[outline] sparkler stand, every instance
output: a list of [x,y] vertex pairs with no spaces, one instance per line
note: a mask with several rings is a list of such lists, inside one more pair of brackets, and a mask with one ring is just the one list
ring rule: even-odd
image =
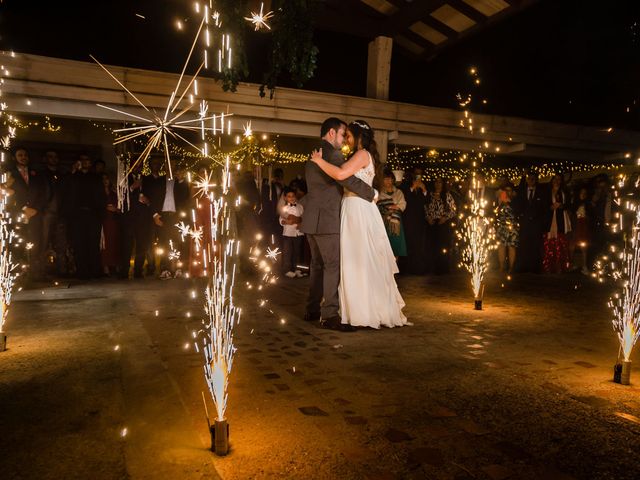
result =
[[630,383],[631,367],[631,363],[633,362],[629,361],[623,360],[622,364],[621,379],[620,383],[623,385],[629,385]]
[[217,456],[224,456],[228,454],[229,448],[229,426],[226,420],[218,421],[217,419],[211,427],[210,425],[211,443],[211,449]]
[[474,309],[477,310],[482,310],[483,308],[483,297],[485,284],[481,282],[480,288],[478,294],[475,298],[474,303]]
[[617,362],[614,366],[614,371],[613,382],[616,383],[621,384],[621,380],[622,364],[618,363]]
[[0,332],[0,352],[4,352],[6,349],[7,337],[5,332],[1,331]]

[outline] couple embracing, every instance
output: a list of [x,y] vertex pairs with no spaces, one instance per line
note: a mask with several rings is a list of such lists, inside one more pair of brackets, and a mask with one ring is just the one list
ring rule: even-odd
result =
[[[398,271],[382,218],[375,203],[377,193],[372,186],[375,175],[378,158],[373,130],[364,120],[358,120],[348,124],[337,118],[328,118],[321,126],[322,147],[312,155],[305,168],[308,190],[301,229],[307,236],[311,251],[310,288],[305,317],[306,321],[320,321],[322,327],[342,331],[354,331],[358,327],[380,328],[407,325],[407,320],[402,310],[405,304],[398,290],[394,276]],[[342,153],[343,144],[349,147],[351,153],[346,162]]]

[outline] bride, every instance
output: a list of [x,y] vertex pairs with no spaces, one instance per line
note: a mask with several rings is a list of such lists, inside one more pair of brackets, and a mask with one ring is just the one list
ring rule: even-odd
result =
[[[347,323],[353,326],[375,328],[407,325],[407,320],[402,311],[405,304],[398,290],[394,276],[398,269],[379,210],[373,202],[368,202],[345,189],[341,207],[340,232],[340,282],[339,287],[340,307],[342,323]],[[354,175],[371,186],[374,179],[378,157],[373,131],[367,122],[358,119],[347,126],[346,143],[352,153],[348,160],[339,167],[331,164],[322,159],[322,150],[314,151],[311,160],[333,179],[342,180]]]

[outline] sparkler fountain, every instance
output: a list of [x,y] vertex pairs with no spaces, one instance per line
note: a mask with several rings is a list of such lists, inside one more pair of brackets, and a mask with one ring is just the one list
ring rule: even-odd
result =
[[496,248],[495,233],[491,219],[486,214],[487,200],[481,196],[482,187],[474,171],[472,175],[470,187],[468,193],[468,203],[465,207],[466,211],[461,214],[461,226],[456,232],[459,240],[463,243],[461,266],[464,266],[471,275],[471,284],[474,295],[474,308],[481,311],[484,291],[484,278],[487,271],[490,251]]
[[[240,320],[241,310],[235,306],[233,298],[236,270],[236,259],[239,253],[240,245],[231,229],[230,175],[228,159],[222,171],[222,183],[216,197],[213,184],[206,180],[201,183],[206,186],[200,193],[209,199],[208,209],[211,236],[204,239],[201,254],[203,267],[207,277],[207,286],[205,292],[205,317],[200,335],[205,362],[204,369],[205,377],[211,397],[215,407],[216,416],[212,426],[207,410],[207,417],[212,439],[212,450],[218,455],[226,455],[229,450],[229,429],[226,417],[229,378],[236,349],[233,343],[233,329]],[[198,341],[195,348],[199,350]]]
[[[0,193],[0,352],[5,351],[7,338],[4,327],[7,317],[13,289],[17,275],[15,271],[18,265],[12,260],[11,245],[15,237],[12,225],[11,216],[7,210],[8,194],[4,187]],[[6,183],[5,174],[2,174],[2,184]],[[2,163],[4,163],[4,152],[0,153]]]
[[[6,164],[6,154],[5,150],[9,149],[11,141],[15,136],[15,127],[9,126],[6,134],[0,139],[4,150],[0,152],[0,167],[3,172],[0,179],[0,221],[0,352],[6,351],[7,338],[4,329],[14,286],[18,275],[16,271],[18,265],[13,259],[11,251],[13,241],[17,238],[13,225],[12,216],[8,210],[8,206],[10,194],[10,185],[12,180],[8,174],[4,172]],[[5,67],[0,66],[0,98],[2,94],[1,88],[4,84],[4,78],[9,73]],[[3,100],[0,104],[0,116],[6,115],[7,106]]]
[[[490,147],[488,141],[484,141],[468,154],[462,155],[461,161],[471,160],[473,168],[467,195],[467,202],[460,216],[460,222],[456,234],[459,240],[463,245],[460,267],[464,267],[471,275],[471,284],[474,295],[474,308],[481,311],[485,286],[484,278],[487,271],[490,252],[497,247],[495,239],[495,230],[493,226],[493,219],[488,216],[488,201],[485,197],[484,179],[476,172],[476,168],[484,159],[483,151]],[[476,129],[473,118],[468,108],[472,101],[472,94],[465,96],[458,94],[457,98],[459,105],[463,110],[464,115],[460,122],[460,127],[467,129],[472,136],[478,129],[480,134],[486,134],[485,126]],[[469,71],[474,86],[478,86],[480,82],[477,69],[473,66]]]
[[[618,221],[611,227],[614,233],[623,233],[623,243],[622,248],[618,249],[613,244],[610,248],[610,253],[602,257],[596,264],[596,275],[602,282],[605,276],[611,278],[618,287],[617,291],[610,297],[608,304],[612,312],[612,322],[613,328],[617,335],[620,345],[617,364],[614,370],[614,381],[629,386],[631,371],[631,356],[632,350],[640,335],[640,205],[634,197],[623,198],[615,191],[615,203],[621,209],[616,215]],[[622,177],[619,183],[620,189],[625,186],[626,179]],[[632,188],[637,191],[639,185],[637,180]]]

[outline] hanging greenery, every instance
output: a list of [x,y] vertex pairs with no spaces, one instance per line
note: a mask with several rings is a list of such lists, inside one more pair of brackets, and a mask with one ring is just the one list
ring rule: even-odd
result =
[[276,14],[272,23],[272,47],[269,68],[264,77],[260,90],[260,96],[265,97],[265,89],[270,90],[270,98],[273,98],[276,85],[285,71],[297,87],[302,87],[305,82],[312,78],[316,68],[318,49],[313,42],[313,19],[316,0],[273,0]]
[[[270,31],[260,34],[270,41],[270,48],[268,49],[269,65],[259,89],[260,96],[264,97],[268,89],[272,99],[277,85],[286,74],[297,87],[302,87],[315,73],[318,50],[313,41],[313,19],[317,0],[274,0],[270,5],[275,14],[269,21]],[[218,0],[217,3],[220,8],[223,30],[231,35],[233,43],[232,68],[223,68],[223,73],[219,75],[224,91],[236,91],[238,83],[248,77],[249,71],[246,49],[246,35],[252,27],[246,19],[250,9],[250,3],[246,0]]]
[[233,41],[232,50],[232,68],[224,67],[222,73],[219,77],[222,82],[223,91],[228,91],[235,92],[239,82],[247,77],[249,73],[245,42],[246,22],[244,19],[248,8],[248,4],[247,0],[219,0],[216,2],[220,9],[223,31],[230,34]]

